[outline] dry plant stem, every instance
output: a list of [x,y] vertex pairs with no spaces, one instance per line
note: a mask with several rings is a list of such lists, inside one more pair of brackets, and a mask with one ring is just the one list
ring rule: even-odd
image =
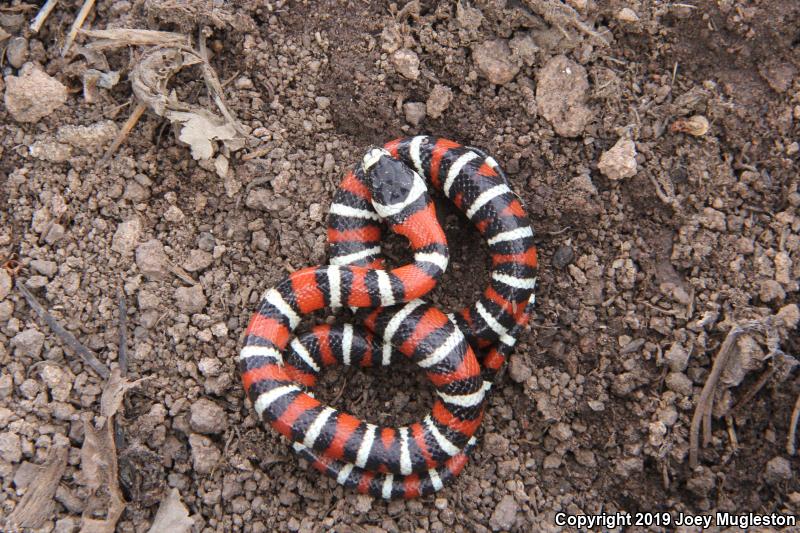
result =
[[105,163],[116,151],[135,126],[148,106],[142,103],[138,103],[125,123],[117,136],[107,150],[101,159],[100,163]]
[[60,338],[78,354],[81,358],[87,364],[99,375],[104,379],[108,378],[110,374],[108,367],[98,360],[94,354],[77,340],[73,335],[57,322],[55,318],[47,312],[33,295],[25,287],[21,279],[17,279],[16,287],[25,297],[31,308],[40,316],[56,335]]
[[38,33],[38,32],[49,15],[58,4],[59,0],[47,0],[47,2],[43,5],[32,22],[30,28],[33,33]]
[[87,50],[102,51],[114,49],[126,46],[171,46],[188,47],[190,43],[186,35],[173,32],[150,30],[119,28],[108,30],[80,30],[81,34],[96,40],[86,45]]
[[63,48],[61,53],[62,57],[66,56],[77,34],[94,5],[95,0],[85,0],[85,1],[74,22],[68,34]]
[[791,417],[790,429],[787,441],[786,449],[788,454],[793,456],[796,455],[796,447],[795,442],[798,419],[800,419],[800,396],[799,394],[795,403]]
[[736,340],[744,333],[763,328],[763,321],[752,321],[740,326],[736,326],[730,330],[714,361],[711,372],[704,385],[691,421],[690,432],[690,442],[689,459],[691,468],[696,468],[698,463],[699,445],[699,433],[701,421],[703,425],[703,446],[707,446],[711,439],[711,419],[713,408],[713,396],[720,377],[731,357]]
[[218,77],[215,71],[211,66],[209,60],[208,51],[206,45],[205,37],[201,31],[198,41],[199,47],[199,55],[202,60],[201,67],[206,85],[215,103],[226,120],[233,125],[237,132],[246,136],[246,132],[241,126],[238,121],[228,109],[223,96],[223,90]]
[[757,381],[732,408],[727,411],[724,416],[733,415],[737,414],[746,404],[750,402],[753,398],[773,376],[775,372],[774,366],[770,366],[766,371],[764,371]]
[[125,296],[123,289],[120,288],[118,292],[119,308],[119,336],[118,361],[120,370],[123,377],[127,374],[127,340],[126,331],[127,313]]

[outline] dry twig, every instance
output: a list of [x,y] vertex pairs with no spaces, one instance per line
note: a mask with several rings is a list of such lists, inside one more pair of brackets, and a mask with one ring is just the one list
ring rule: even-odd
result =
[[58,4],[59,0],[48,0],[41,8],[32,22],[30,26],[31,31],[35,34],[40,30],[45,21],[49,15]]
[[109,146],[100,161],[101,164],[105,163],[117,150],[127,137],[143,114],[147,107],[144,103],[138,103],[110,146]]
[[71,27],[61,52],[62,57],[66,56],[67,53],[78,33],[78,32],[88,16],[95,3],[95,0],[85,0],[78,14]]
[[24,285],[21,279],[17,279],[16,287],[24,296],[31,308],[40,316],[56,335],[69,346],[99,375],[106,380],[110,374],[108,367],[97,359],[93,353],[76,339],[74,335],[61,326],[53,316],[47,312],[33,295]]
[[796,455],[796,449],[795,440],[798,421],[800,418],[800,396],[799,394],[794,406],[791,417],[790,429],[787,441],[786,449],[788,454],[793,456]]

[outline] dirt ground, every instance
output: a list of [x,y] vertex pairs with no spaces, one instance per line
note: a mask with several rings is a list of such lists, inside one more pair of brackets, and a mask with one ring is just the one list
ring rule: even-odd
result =
[[[176,489],[194,531],[555,531],[557,514],[665,512],[671,517],[717,512],[797,514],[800,506],[799,460],[787,451],[793,408],[800,392],[795,356],[800,354],[797,308],[800,273],[800,5],[794,0],[643,1],[639,0],[485,0],[442,2],[123,0],[97,2],[83,28],[136,28],[179,32],[206,39],[227,107],[249,133],[241,150],[215,143],[216,156],[198,161],[176,135],[178,126],[148,109],[107,163],[99,160],[136,106],[129,75],[146,50],[136,45],[103,52],[106,63],[79,47],[92,39],[80,35],[64,59],[60,49],[82,2],[62,1],[35,34],[28,27],[39,8],[14,0],[0,7],[3,103],[0,114],[0,261],[12,260],[0,274],[0,515],[9,516],[61,449],[64,468],[46,499],[41,531],[77,531],[83,521],[107,518],[110,489],[92,481],[89,435],[104,423],[106,383],[32,309],[14,282],[21,280],[44,308],[108,367],[118,366],[121,293],[125,304],[127,379],[149,378],[128,391],[115,423],[119,481],[126,504],[117,531],[149,531],[160,504]],[[486,149],[504,166],[536,229],[541,263],[535,313],[491,396],[478,447],[459,479],[433,497],[388,503],[345,490],[298,460],[282,437],[259,424],[239,382],[235,361],[245,327],[261,293],[295,269],[326,262],[326,211],[341,177],[370,145],[417,132],[446,137]],[[383,371],[335,370],[325,374],[319,396],[374,422],[403,424],[421,418],[433,401],[430,387],[413,367]],[[451,311],[474,300],[488,280],[486,247],[451,206],[438,205],[455,260],[431,300]],[[701,433],[697,468],[690,467],[692,421],[728,334],[751,321],[760,325],[736,338],[715,389],[708,443]],[[182,102],[218,113],[198,66],[183,68],[167,85]],[[119,82],[86,97],[88,70],[120,73]],[[399,240],[391,240],[395,263],[409,259]]]

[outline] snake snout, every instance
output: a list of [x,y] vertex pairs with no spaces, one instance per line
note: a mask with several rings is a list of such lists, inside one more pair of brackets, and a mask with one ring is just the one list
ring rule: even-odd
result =
[[364,159],[364,167],[368,176],[368,181],[372,196],[372,203],[379,215],[385,218],[398,213],[411,204],[427,191],[424,181],[410,168],[400,161],[393,158],[387,151],[380,149],[372,149]]

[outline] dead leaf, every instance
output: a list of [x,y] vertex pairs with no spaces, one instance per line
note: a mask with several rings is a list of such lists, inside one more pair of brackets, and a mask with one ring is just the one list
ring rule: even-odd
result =
[[[166,118],[173,123],[180,141],[190,146],[193,159],[210,159],[215,152],[214,141],[222,141],[231,152],[245,147],[246,130],[233,116],[225,105],[221,95],[221,88],[216,75],[201,53],[191,49],[159,48],[145,54],[132,70],[130,75],[133,91],[137,98],[157,114]],[[202,66],[204,79],[213,99],[223,116],[217,115],[205,109],[179,101],[174,91],[169,91],[167,85],[172,76],[184,67],[198,64]]]
[[112,369],[110,377],[103,390],[100,401],[101,411],[101,415],[107,418],[111,418],[116,414],[120,407],[125,393],[130,389],[137,386],[144,381],[151,378],[147,377],[131,382],[121,376],[120,369],[117,367]]
[[81,452],[81,470],[78,480],[90,490],[82,517],[81,533],[114,533],[117,522],[126,506],[118,485],[118,467],[111,420],[107,418],[105,422],[98,430],[90,422],[86,420],[84,442]]
[[47,460],[41,467],[37,467],[40,471],[28,488],[20,502],[8,518],[6,526],[10,531],[19,528],[40,528],[45,521],[51,517],[54,509],[54,501],[53,497],[63,474],[67,463],[69,447],[68,442],[64,439],[53,444],[49,450]]
[[189,516],[188,510],[181,500],[179,491],[173,488],[168,491],[166,498],[160,504],[149,533],[186,533],[190,531],[193,525],[193,521]]
[[103,30],[81,30],[80,33],[96,40],[86,45],[86,49],[97,51],[109,50],[131,45],[136,46],[164,46],[189,45],[190,41],[188,36],[179,33],[163,31],[123,28]]

